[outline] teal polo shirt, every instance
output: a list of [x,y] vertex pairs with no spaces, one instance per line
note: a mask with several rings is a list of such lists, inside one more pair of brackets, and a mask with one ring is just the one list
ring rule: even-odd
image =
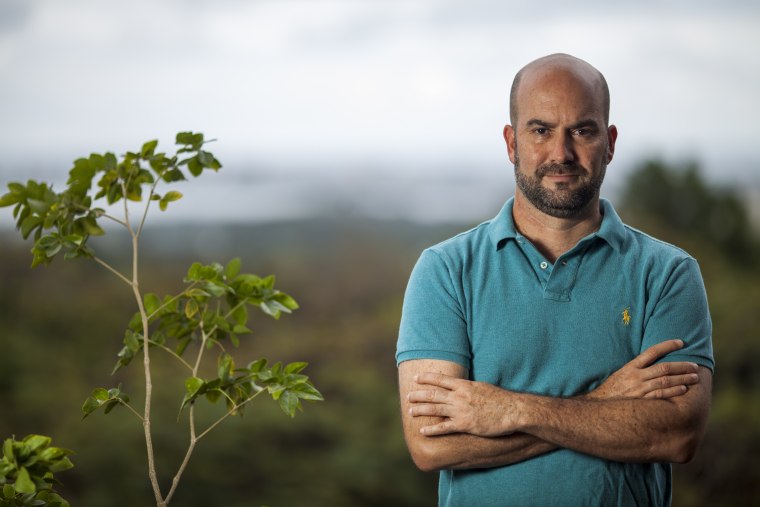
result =
[[[424,251],[414,268],[405,293],[396,357],[397,363],[417,359],[435,359],[455,362],[468,369],[470,379],[490,383],[508,390],[558,397],[569,397],[591,391],[615,371],[650,346],[668,339],[682,338],[686,346],[662,359],[666,361],[691,361],[713,370],[712,331],[706,295],[697,261],[682,250],[624,225],[609,202],[601,199],[602,222],[598,231],[584,238],[552,264],[514,227],[511,198],[493,219]],[[441,471],[439,485],[439,505],[484,507],[510,505],[669,505],[671,493],[670,464],[635,464],[610,461],[562,449],[512,465],[488,469]]]

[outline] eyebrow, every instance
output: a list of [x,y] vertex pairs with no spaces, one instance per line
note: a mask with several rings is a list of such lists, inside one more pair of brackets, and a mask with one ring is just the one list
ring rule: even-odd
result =
[[[588,127],[599,129],[599,123],[592,119],[585,119],[577,122],[567,127],[571,130]],[[526,122],[526,127],[535,127],[533,126],[541,127],[550,128],[557,127],[555,123],[548,122],[537,118],[532,118]]]
[[526,126],[529,127],[535,126],[542,127],[552,127],[556,126],[556,124],[550,123],[536,118],[532,118],[526,122]]

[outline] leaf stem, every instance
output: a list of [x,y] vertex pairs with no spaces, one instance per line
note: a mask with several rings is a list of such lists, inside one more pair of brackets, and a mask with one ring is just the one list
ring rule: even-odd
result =
[[157,309],[148,316],[148,321],[152,320],[154,316],[160,312],[163,309],[176,300],[185,295],[193,288],[198,284],[198,281],[193,281],[186,289],[179,294],[171,298],[165,302],[160,305]]
[[139,237],[141,234],[145,223],[152,198],[155,192],[155,190],[162,177],[160,173],[153,183],[150,190],[149,195],[147,199],[143,214],[140,222],[138,228],[136,235]]
[[124,400],[118,399],[118,402],[122,405],[129,409],[140,421],[143,421],[143,417],[128,403],[127,404]]
[[131,286],[133,282],[109,264],[103,260],[96,256],[93,256],[93,258],[96,262],[110,271],[120,279],[126,283]]
[[153,340],[148,340],[149,343],[160,348],[176,358],[179,361],[187,368],[192,371],[193,367],[173,350],[166,346]]
[[198,435],[196,442],[202,438],[222,422],[237,411],[237,410],[245,405],[254,399],[260,394],[266,390],[262,388],[242,402],[238,404],[233,407],[224,415],[211,424],[208,428]]

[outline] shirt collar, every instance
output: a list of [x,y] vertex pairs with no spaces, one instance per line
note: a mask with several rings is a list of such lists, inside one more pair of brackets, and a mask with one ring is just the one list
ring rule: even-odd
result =
[[[603,216],[599,230],[583,239],[591,238],[595,236],[604,240],[618,252],[622,249],[625,235],[625,227],[611,203],[605,199],[600,199],[600,205]],[[515,197],[511,197],[504,205],[498,214],[489,224],[489,235],[494,245],[497,249],[501,247],[504,241],[510,239],[515,239],[520,235],[515,226],[512,211]]]

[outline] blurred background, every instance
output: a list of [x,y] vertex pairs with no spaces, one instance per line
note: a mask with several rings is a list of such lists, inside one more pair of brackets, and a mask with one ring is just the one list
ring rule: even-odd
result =
[[[157,137],[163,150],[170,150],[175,132],[194,129],[218,140],[208,146],[225,168],[177,187],[186,195],[165,213],[151,213],[143,243],[145,291],[175,293],[190,262],[242,258],[245,270],[278,276],[278,286],[295,297],[303,308],[275,323],[263,314],[251,323],[255,333],[241,345],[240,357],[311,362],[307,372],[327,398],[290,421],[274,403],[258,399],[243,418],[233,420],[201,442],[174,501],[177,505],[435,506],[437,476],[416,471],[406,452],[400,430],[393,354],[404,286],[421,249],[493,216],[513,190],[513,179],[500,132],[508,118],[508,90],[515,72],[530,60],[554,52],[567,52],[587,60],[606,75],[612,94],[611,120],[621,132],[603,191],[629,223],[688,250],[701,263],[711,307],[717,365],[710,428],[696,460],[675,468],[675,506],[756,505],[760,500],[760,369],[760,156],[756,151],[760,80],[760,4],[741,1],[642,1],[627,7],[592,1],[579,6],[556,1],[520,6],[501,1],[237,0],[94,1],[0,0],[0,186],[30,178],[53,182],[62,189],[73,160],[93,152],[138,150],[143,142]],[[63,495],[78,506],[150,505],[141,429],[127,412],[81,419],[80,406],[93,387],[119,384],[140,403],[140,364],[109,377],[135,304],[120,282],[100,267],[80,260],[29,270],[31,245],[18,239],[9,208],[0,212],[0,438],[39,432],[76,451],[74,469],[61,474]],[[184,373],[156,354],[159,383],[156,435],[159,471],[165,485],[180,461],[186,439],[185,422],[176,420]],[[110,230],[98,247],[116,266],[128,263],[119,230]]]

